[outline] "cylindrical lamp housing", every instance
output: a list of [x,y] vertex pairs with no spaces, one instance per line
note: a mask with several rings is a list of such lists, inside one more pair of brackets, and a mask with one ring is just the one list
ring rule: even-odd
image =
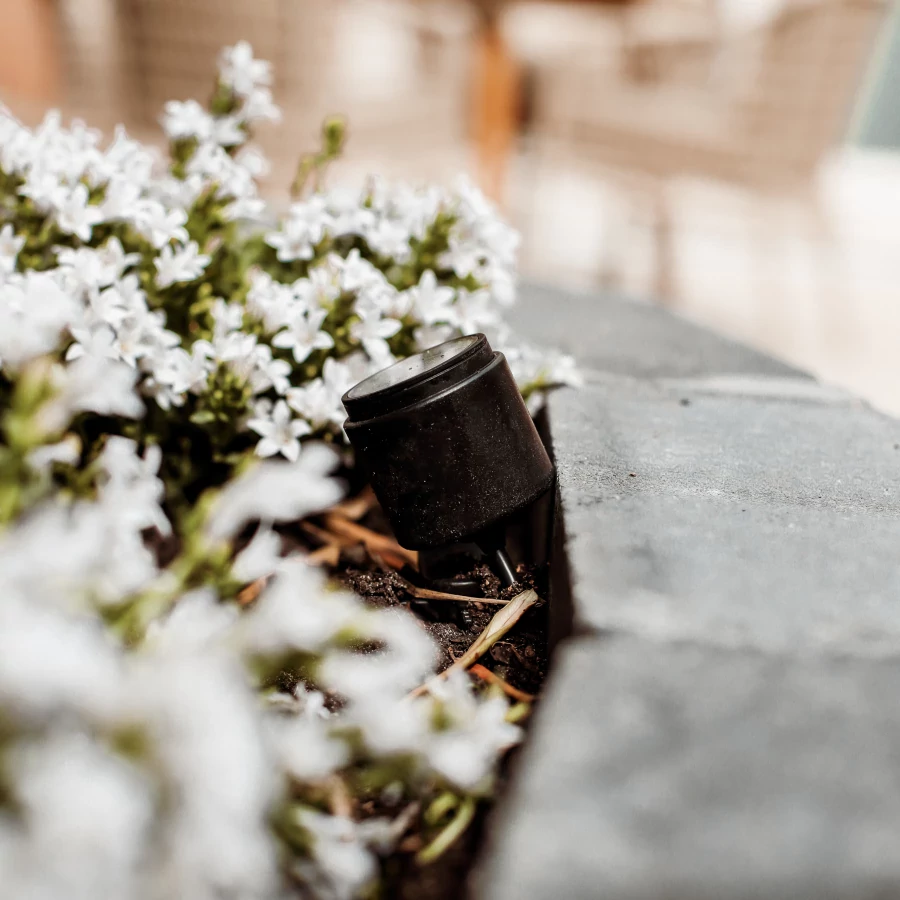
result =
[[454,339],[401,361],[363,380],[341,398],[348,415],[344,428],[399,541],[409,549],[427,549],[469,540],[532,503],[553,484],[554,470],[503,354],[493,351],[483,333]]

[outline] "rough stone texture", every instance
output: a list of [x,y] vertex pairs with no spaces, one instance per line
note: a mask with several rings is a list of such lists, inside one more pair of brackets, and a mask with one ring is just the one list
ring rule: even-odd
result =
[[858,653],[900,653],[900,555],[897,536],[900,517],[900,423],[824,388],[817,396],[814,382],[801,382],[802,392],[789,391],[777,380],[765,394],[766,379],[755,380],[753,394],[722,390],[719,384],[642,382],[608,376],[577,391],[558,392],[550,399],[550,421],[568,543],[576,629],[607,629],[788,653],[821,645]]
[[900,855],[897,851],[900,807],[900,667],[894,661],[797,659],[615,637],[579,639],[565,649],[539,713],[513,798],[501,814],[505,826],[495,831],[493,864],[481,874],[482,900],[755,900],[772,897],[787,900],[879,900],[900,895]]
[[[854,900],[900,896],[900,423],[777,362],[678,320],[661,310],[593,297],[571,297],[527,289],[518,324],[525,335],[572,350],[586,371],[587,387],[553,394],[548,409],[568,551],[573,637],[558,646],[551,677],[507,804],[498,811],[476,895],[481,900]],[[557,625],[568,620],[554,596]]]
[[681,377],[737,374],[808,377],[795,368],[705,330],[654,306],[626,301],[609,296],[590,294],[564,293],[550,288],[529,284],[523,287],[511,318],[518,331],[530,339],[572,353],[585,368],[636,376]]

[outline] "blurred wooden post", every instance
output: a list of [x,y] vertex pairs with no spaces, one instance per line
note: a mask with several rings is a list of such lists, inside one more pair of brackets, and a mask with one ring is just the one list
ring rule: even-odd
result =
[[520,83],[519,69],[503,39],[496,14],[489,12],[483,19],[483,24],[477,39],[473,85],[473,132],[477,150],[480,185],[487,195],[497,203],[502,203],[508,164],[513,151],[517,132]]
[[54,0],[0,0],[0,84],[4,95],[12,101],[40,108],[60,102],[61,65],[57,26],[58,11]]

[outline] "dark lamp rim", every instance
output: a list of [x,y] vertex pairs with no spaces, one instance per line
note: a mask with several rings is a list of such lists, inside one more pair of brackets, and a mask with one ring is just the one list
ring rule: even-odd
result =
[[479,333],[456,338],[399,361],[371,375],[343,394],[342,401],[351,422],[359,422],[393,412],[441,393],[467,380],[472,374],[491,362],[494,355],[484,334]]

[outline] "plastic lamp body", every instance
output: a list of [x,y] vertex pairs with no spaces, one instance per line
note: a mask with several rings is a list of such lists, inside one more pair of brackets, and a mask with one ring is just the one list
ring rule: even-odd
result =
[[348,415],[344,427],[378,499],[389,518],[398,541],[410,549],[430,549],[476,539],[535,501],[553,484],[554,469],[503,354],[493,351],[483,333],[449,341],[399,362],[363,380],[344,395],[343,403]]

